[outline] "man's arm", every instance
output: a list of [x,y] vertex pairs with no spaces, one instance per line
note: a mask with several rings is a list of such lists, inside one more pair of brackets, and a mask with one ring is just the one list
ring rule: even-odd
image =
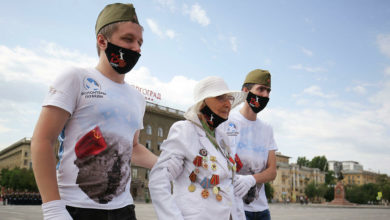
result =
[[157,156],[150,151],[143,145],[139,143],[139,135],[140,131],[139,130],[135,133],[133,141],[132,164],[134,165],[144,167],[150,169],[153,167],[156,162],[158,158]]
[[276,177],[277,172],[276,171],[276,159],[275,150],[270,150],[268,156],[267,165],[266,169],[259,173],[253,174],[254,178],[256,179],[256,183],[265,183],[271,181],[273,181]]
[[41,195],[43,203],[55,200],[60,200],[56,176],[56,161],[54,153],[54,145],[56,142],[57,138],[71,114],[60,108],[52,106],[47,106],[42,108],[40,116],[36,125],[31,142],[32,166],[39,191]]

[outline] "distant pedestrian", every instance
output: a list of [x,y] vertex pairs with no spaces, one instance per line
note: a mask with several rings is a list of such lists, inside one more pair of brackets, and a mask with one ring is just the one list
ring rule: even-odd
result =
[[3,204],[5,207],[6,203],[6,194],[4,194],[0,197],[2,197]]

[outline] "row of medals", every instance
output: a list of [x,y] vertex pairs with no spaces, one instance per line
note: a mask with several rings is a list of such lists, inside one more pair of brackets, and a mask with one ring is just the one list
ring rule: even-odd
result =
[[[200,157],[199,155],[194,158],[193,162],[195,166],[195,168],[191,173],[189,176],[191,183],[188,189],[190,192],[194,192],[196,188],[194,184],[200,171],[200,167],[201,167],[206,170],[208,170],[208,153],[206,149],[202,149],[199,151]],[[201,195],[204,199],[208,198],[210,194],[208,190],[208,188],[212,188],[212,192],[216,195],[216,200],[221,202],[222,198],[222,197],[219,193],[220,191],[220,187],[216,185],[220,184],[219,183],[219,175],[214,174],[209,178],[205,177],[200,183],[200,184],[203,188]],[[217,161],[215,156],[210,155],[211,166],[211,170],[215,172],[217,169],[217,167],[216,163]],[[229,162],[228,165],[229,170],[231,170],[235,171],[236,169],[236,165],[231,166]]]

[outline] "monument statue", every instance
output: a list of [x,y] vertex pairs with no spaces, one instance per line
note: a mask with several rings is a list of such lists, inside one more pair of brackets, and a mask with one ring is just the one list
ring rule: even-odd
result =
[[345,193],[344,186],[342,181],[343,179],[343,175],[342,173],[343,167],[341,162],[335,162],[334,167],[335,176],[338,181],[334,189],[334,200],[333,200],[328,204],[333,205],[352,205],[352,203],[351,203],[345,199]]

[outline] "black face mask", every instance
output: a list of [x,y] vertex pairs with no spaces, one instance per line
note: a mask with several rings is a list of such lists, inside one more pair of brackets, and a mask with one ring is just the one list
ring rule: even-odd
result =
[[105,51],[105,53],[110,64],[115,71],[120,74],[125,74],[131,70],[136,64],[138,60],[141,55],[139,53],[132,50],[120,47],[109,42],[108,41],[107,47]]
[[205,107],[200,110],[200,112],[204,115],[209,126],[213,128],[216,128],[218,125],[227,120],[221,117],[216,114],[206,105]]
[[250,92],[249,92],[246,100],[253,111],[253,112],[257,114],[259,112],[265,108],[269,100],[269,98],[267,97],[258,96]]

